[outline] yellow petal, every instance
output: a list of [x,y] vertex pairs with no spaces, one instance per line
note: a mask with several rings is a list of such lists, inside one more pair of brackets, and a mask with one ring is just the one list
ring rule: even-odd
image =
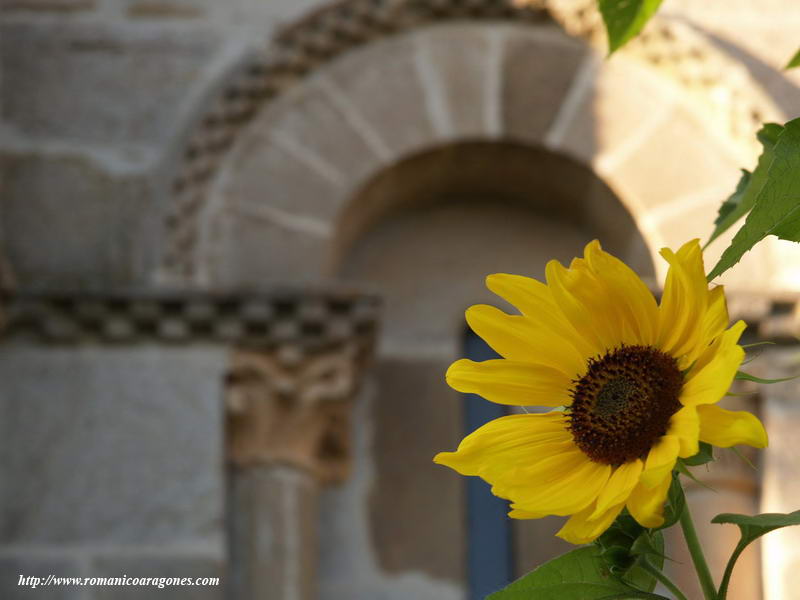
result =
[[546,269],[547,282],[553,296],[562,312],[578,333],[591,343],[595,355],[602,355],[609,349],[620,345],[624,340],[626,331],[625,325],[620,318],[617,309],[608,297],[602,283],[598,281],[583,259],[574,259],[568,269],[555,260],[548,262]]
[[706,314],[708,302],[708,285],[706,280],[699,240],[693,240],[683,245],[676,254],[667,248],[661,249],[661,254],[670,265],[659,311],[659,332],[657,346],[666,353],[679,358],[700,346],[699,339],[703,332],[702,325]]
[[564,406],[570,404],[572,400],[569,390],[572,386],[571,379],[561,371],[547,366],[503,359],[475,362],[464,358],[452,364],[446,373],[446,381],[453,388],[461,392],[478,394],[490,401],[502,404],[524,406],[530,405],[549,406]]
[[724,286],[719,285],[709,290],[707,311],[703,319],[703,334],[702,339],[706,341],[705,346],[713,340],[723,332],[728,325],[729,319],[726,300],[724,292]]
[[595,240],[586,246],[585,257],[588,265],[598,280],[604,282],[606,291],[612,304],[619,308],[623,320],[631,326],[636,335],[629,343],[649,345],[654,344],[658,326],[658,309],[654,296],[637,274],[620,260],[602,250],[598,241]]
[[695,455],[699,450],[699,434],[700,424],[697,409],[693,406],[684,406],[670,418],[669,426],[667,434],[677,438],[680,445],[679,457],[686,458]]
[[612,474],[608,482],[598,498],[594,512],[590,516],[591,519],[599,519],[607,511],[612,507],[618,505],[622,507],[633,489],[638,483],[644,466],[642,460],[636,459],[618,467]]
[[513,501],[512,508],[539,514],[543,513],[563,516],[579,512],[594,502],[610,477],[611,467],[590,461],[584,456],[585,462],[577,468],[563,471],[558,479],[551,481],[546,485],[521,483],[501,489],[501,497],[507,497]]
[[744,350],[738,345],[738,341],[746,325],[743,321],[739,321],[717,338],[714,343],[705,350],[687,376],[686,382],[681,393],[680,402],[686,406],[696,406],[702,404],[713,404],[723,397],[729,388],[744,357]]
[[680,441],[676,436],[670,435],[666,435],[661,437],[653,447],[649,451],[641,477],[641,482],[646,487],[652,488],[659,484],[665,476],[670,474],[676,462],[680,448]]
[[570,342],[541,328],[536,328],[530,320],[523,316],[509,315],[494,307],[486,305],[475,305],[466,310],[466,319],[470,327],[496,351],[504,357],[513,360],[546,365],[560,370],[572,378],[585,370],[586,364],[584,359]]
[[[544,459],[557,454],[565,447],[569,449],[574,447],[570,433],[566,430],[564,416],[561,412],[538,414],[518,414],[505,416],[491,421],[476,430],[464,438],[455,452],[443,452],[436,455],[434,461],[454,469],[463,475],[478,475],[483,476],[492,483],[507,474],[511,481],[519,470],[533,471],[540,466]],[[487,473],[491,474],[490,478],[485,477]]]
[[486,286],[493,292],[514,306],[538,328],[542,328],[553,334],[569,340],[584,358],[594,357],[595,352],[589,343],[581,336],[577,332],[566,319],[555,302],[550,290],[547,285],[535,279],[523,276],[501,273],[487,275]]
[[577,545],[590,543],[608,529],[623,508],[624,502],[611,507],[599,513],[592,505],[571,517],[556,535],[568,542]]
[[669,473],[654,487],[645,486],[642,481],[634,488],[626,503],[627,508],[636,521],[644,527],[651,528],[657,527],[663,524],[663,509],[667,494],[672,478],[671,474]]
[[697,409],[700,419],[700,440],[719,447],[728,447],[738,444],[746,444],[758,448],[765,448],[768,444],[768,437],[763,425],[757,417],[746,411],[731,411],[723,409],[715,405],[700,405]]

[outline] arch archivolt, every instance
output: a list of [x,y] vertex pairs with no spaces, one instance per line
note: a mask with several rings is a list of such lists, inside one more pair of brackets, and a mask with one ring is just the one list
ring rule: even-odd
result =
[[172,188],[162,277],[204,284],[239,285],[251,280],[318,281],[332,274],[326,261],[342,209],[366,181],[391,165],[415,153],[465,140],[506,140],[546,149],[592,167],[626,205],[653,251],[664,244],[674,245],[690,234],[704,236],[721,197],[732,191],[740,166],[750,164],[757,153],[753,133],[762,121],[781,118],[773,104],[739,67],[687,26],[656,18],[644,35],[607,62],[576,37],[601,45],[601,27],[590,1],[540,0],[535,8],[520,8],[505,2],[432,2],[348,0],[319,11],[279,35],[270,49],[240,65],[188,136]]

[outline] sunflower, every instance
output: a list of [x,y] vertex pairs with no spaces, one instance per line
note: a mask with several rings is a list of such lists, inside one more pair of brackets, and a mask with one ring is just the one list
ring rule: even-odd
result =
[[746,325],[741,320],[727,329],[729,321],[723,287],[708,288],[699,241],[693,239],[674,252],[666,248],[659,253],[670,265],[660,306],[641,279],[621,261],[602,250],[597,240],[586,245],[583,258],[575,258],[568,269],[555,260],[546,264],[546,284],[531,278],[507,274],[488,275],[486,287],[518,308],[522,315],[509,315],[490,305],[474,305],[466,311],[467,324],[504,358],[479,362],[458,359],[446,372],[449,386],[504,405],[554,407],[547,412],[508,415],[491,421],[464,438],[455,452],[440,452],[433,460],[462,474],[479,476],[492,485],[492,493],[511,502],[510,517],[526,519],[555,515],[570,517],[557,535],[574,544],[588,543],[605,531],[624,508],[645,528],[659,527],[663,522],[663,508],[676,460],[697,454],[700,440],[723,448],[742,443],[763,449],[768,443],[763,424],[749,412],[724,410],[715,404],[725,395],[745,355],[738,341]]

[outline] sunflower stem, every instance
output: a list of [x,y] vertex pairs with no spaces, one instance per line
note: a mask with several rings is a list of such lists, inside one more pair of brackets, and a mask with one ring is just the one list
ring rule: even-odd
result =
[[[692,559],[703,593],[705,600],[717,600],[717,595],[716,588],[703,552],[702,547],[693,522],[689,508],[688,502],[684,501],[684,507],[681,513],[680,522],[684,537]],[[682,486],[681,487],[681,494],[685,497]]]
[[640,564],[641,568],[648,572],[660,582],[671,592],[675,595],[676,600],[688,600],[686,596],[674,582],[664,573],[644,559]]

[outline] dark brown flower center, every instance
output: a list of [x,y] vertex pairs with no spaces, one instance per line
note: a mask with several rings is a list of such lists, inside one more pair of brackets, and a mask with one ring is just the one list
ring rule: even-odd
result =
[[670,417],[682,407],[679,400],[683,377],[674,358],[652,347],[623,345],[599,358],[590,359],[587,372],[576,384],[572,391],[573,403],[568,409],[569,429],[577,446],[594,462],[612,465],[618,465],[633,459],[644,457],[659,437],[666,433]]

